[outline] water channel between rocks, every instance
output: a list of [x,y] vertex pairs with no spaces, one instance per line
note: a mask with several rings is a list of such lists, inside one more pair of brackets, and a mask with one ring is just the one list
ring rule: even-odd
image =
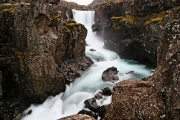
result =
[[[104,88],[106,87],[110,87],[112,89],[115,84],[116,83],[120,81],[129,79],[134,78],[140,78],[149,76],[151,74],[152,68],[147,67],[147,66],[142,64],[138,64],[137,62],[130,60],[126,60],[122,59],[114,52],[104,49],[103,46],[104,45],[103,41],[100,37],[96,36],[96,33],[92,33],[91,26],[94,22],[94,11],[79,11],[73,10],[74,20],[85,25],[85,26],[88,30],[88,34],[86,40],[86,55],[90,57],[94,62],[94,63],[81,77],[77,78],[74,82],[69,85],[67,85],[65,92],[61,93],[58,95],[54,97],[49,97],[44,103],[40,105],[36,105],[32,104],[28,109],[24,111],[24,115],[28,113],[28,111],[32,110],[32,113],[23,117],[22,120],[56,120],[63,117],[75,114],[77,114],[80,110],[85,109],[84,101],[87,99],[91,98]],[[114,82],[106,82],[102,81],[102,75],[103,71],[112,66],[116,67],[117,68],[119,72],[118,71],[119,80],[113,83]],[[103,99],[97,100],[98,105],[105,105],[111,103],[111,97],[113,96],[103,96]],[[134,73],[132,74],[126,74],[130,71],[134,71]]]

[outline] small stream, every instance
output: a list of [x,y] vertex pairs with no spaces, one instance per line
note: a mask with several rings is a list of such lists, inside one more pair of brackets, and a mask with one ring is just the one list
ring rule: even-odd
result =
[[[61,93],[58,95],[54,97],[50,96],[43,104],[39,105],[32,104],[28,109],[24,111],[24,115],[25,114],[30,110],[32,110],[32,113],[23,117],[22,120],[56,120],[63,117],[78,113],[80,110],[85,109],[84,101],[87,99],[94,97],[94,95],[106,87],[110,87],[112,89],[115,84],[120,81],[129,79],[134,78],[139,78],[146,77],[150,75],[153,69],[147,66],[131,60],[127,60],[121,59],[120,58],[115,52],[110,51],[103,48],[104,44],[102,39],[95,34],[97,33],[93,33],[91,29],[91,25],[94,23],[94,11],[81,11],[71,10],[73,11],[74,19],[78,22],[84,24],[85,26],[88,30],[88,34],[86,40],[87,45],[86,48],[86,55],[90,57],[94,62],[94,63],[81,77],[77,78],[74,82],[69,85],[66,86],[66,88],[65,92]],[[119,72],[118,74],[119,78],[120,79],[115,82],[106,82],[102,81],[102,75],[103,71],[112,66],[117,67],[117,68]],[[103,99],[97,101],[99,105],[105,105],[111,103],[111,97],[113,96],[103,96]],[[130,71],[134,71],[134,73],[132,74],[126,74]]]

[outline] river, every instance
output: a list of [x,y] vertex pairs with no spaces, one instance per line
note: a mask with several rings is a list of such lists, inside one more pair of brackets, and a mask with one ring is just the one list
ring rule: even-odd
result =
[[[72,10],[73,12],[74,20],[85,25],[85,26],[88,30],[88,34],[86,40],[86,55],[90,57],[94,62],[94,63],[87,71],[83,73],[81,77],[77,78],[74,82],[69,85],[66,86],[66,88],[65,92],[59,94],[54,97],[50,96],[43,104],[39,105],[32,104],[28,109],[24,111],[24,115],[25,113],[26,115],[29,110],[32,110],[32,113],[23,117],[22,120],[56,120],[60,118],[78,113],[81,109],[86,109],[84,103],[85,100],[91,98],[97,93],[106,87],[110,87],[112,89],[115,84],[120,81],[129,79],[134,78],[139,78],[146,77],[150,75],[153,69],[148,67],[148,66],[141,64],[132,60],[126,60],[122,59],[114,52],[107,50],[103,48],[104,44],[102,38],[98,37],[95,32],[94,34],[91,29],[91,25],[94,23],[94,11],[80,11]],[[103,71],[112,66],[116,67],[119,71],[118,75],[120,79],[115,81],[117,82],[106,82],[102,81],[102,75]],[[111,97],[113,96],[103,96],[103,99],[97,101],[99,105],[103,105],[111,103]],[[126,74],[130,71],[134,71],[134,73],[132,74]]]

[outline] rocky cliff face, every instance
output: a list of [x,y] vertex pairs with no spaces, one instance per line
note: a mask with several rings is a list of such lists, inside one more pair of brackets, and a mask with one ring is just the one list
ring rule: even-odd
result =
[[35,1],[31,0],[30,3],[2,4],[0,6],[0,81],[2,88],[0,91],[0,100],[3,100],[0,103],[0,119],[4,120],[15,119],[20,119],[22,110],[28,107],[31,102],[36,103],[43,102],[47,97],[51,95],[55,95],[65,90],[65,83],[72,82],[76,78],[80,76],[92,63],[91,59],[85,56],[85,40],[87,33],[87,31],[84,25],[74,22],[67,14],[66,9],[70,11],[67,7],[64,11],[61,9],[66,8],[59,5],[46,3],[42,0],[43,1]]
[[162,19],[165,19],[161,27],[162,34],[159,45],[158,50],[158,66],[154,73],[151,77],[138,80],[131,80],[123,81],[117,84],[113,89],[114,90],[113,95],[112,102],[109,106],[104,120],[115,119],[122,120],[126,119],[131,120],[129,119],[140,120],[177,120],[180,118],[179,99],[180,101],[179,93],[180,89],[179,85],[180,77],[179,72],[180,74],[180,38],[179,34],[180,26],[180,7],[176,7],[167,11],[166,16]]
[[122,58],[129,59],[133,59],[139,61],[156,65],[157,61],[157,47],[159,44],[159,39],[161,39],[162,34],[161,29],[160,31],[162,25],[161,25],[164,19],[162,18],[167,14],[163,12],[163,11],[180,5],[180,3],[178,0],[174,1],[165,1],[157,0],[153,1],[139,0],[133,0],[129,1],[123,0],[125,1],[117,2],[110,2],[101,4],[96,6],[95,9],[96,10],[95,23],[92,27],[94,31],[98,31],[100,33],[104,36],[105,47],[118,53],[119,53],[120,57]]

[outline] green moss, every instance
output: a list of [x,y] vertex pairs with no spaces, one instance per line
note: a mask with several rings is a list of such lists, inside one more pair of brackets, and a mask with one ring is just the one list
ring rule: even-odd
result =
[[135,23],[135,19],[132,17],[126,17],[121,16],[117,17],[111,17],[111,20],[114,21],[121,22],[125,22],[129,24],[134,24]]
[[14,14],[15,12],[15,5],[9,4],[3,4],[1,5],[0,6],[0,11],[5,12],[9,12]]
[[67,32],[69,33],[73,30],[78,30],[79,28],[79,26],[83,26],[83,27],[85,26],[79,23],[72,22],[70,23],[64,23],[62,28]]
[[146,21],[144,25],[146,25],[144,26],[148,25],[152,23],[156,23],[161,24],[163,19],[160,15],[159,17],[154,18],[149,21]]
[[53,21],[54,20],[56,20],[60,17],[58,16],[52,16]]
[[35,56],[37,54],[34,52],[30,51],[29,54],[31,56]]
[[135,24],[135,18],[131,17],[128,17],[120,16],[118,17],[111,17],[111,19],[113,26],[115,30],[120,30],[121,29],[120,25],[123,23],[125,23],[131,25]]
[[63,29],[64,30],[69,33],[71,32],[69,28],[68,30],[68,27],[63,25],[62,27]]

